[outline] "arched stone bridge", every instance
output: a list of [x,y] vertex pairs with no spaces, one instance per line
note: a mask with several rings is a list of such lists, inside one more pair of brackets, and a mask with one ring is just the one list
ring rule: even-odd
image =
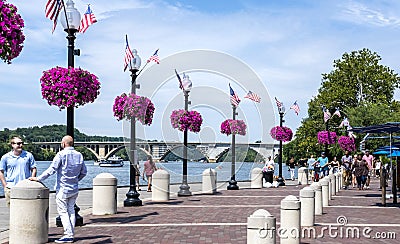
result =
[[[137,141],[137,149],[142,151],[147,155],[151,155],[155,161],[163,160],[170,152],[175,153],[183,146],[182,142],[175,142]],[[94,154],[98,160],[105,159],[113,155],[118,151],[127,147],[128,149],[131,143],[120,141],[116,142],[110,141],[106,142],[94,141],[88,142],[75,142],[75,146],[84,146]],[[188,147],[197,150],[205,156],[209,162],[215,162],[230,149],[230,143],[221,142],[209,143],[198,143],[188,143]],[[247,144],[241,143],[236,143],[236,147],[243,146],[247,146],[255,151],[265,158],[277,152],[279,147],[278,144],[256,143],[251,143]],[[61,146],[59,142],[33,142],[33,144],[38,145],[42,148],[51,150],[57,152],[61,150]]]

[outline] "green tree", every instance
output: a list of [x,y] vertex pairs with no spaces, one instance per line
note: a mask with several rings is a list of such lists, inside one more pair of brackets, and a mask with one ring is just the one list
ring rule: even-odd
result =
[[[286,145],[289,154],[299,157],[305,157],[312,153],[317,153],[323,149],[323,146],[317,143],[317,132],[325,129],[321,107],[322,106],[329,108],[340,108],[342,115],[348,117],[352,126],[367,126],[397,120],[400,118],[400,109],[399,103],[393,100],[394,90],[400,86],[400,77],[391,69],[379,63],[382,59],[378,54],[367,49],[361,50],[343,54],[341,59],[334,60],[333,65],[333,70],[329,73],[322,74],[322,79],[321,86],[318,90],[318,94],[309,101],[308,118],[304,119],[297,131],[294,140]],[[345,130],[339,127],[342,119],[334,115],[329,121],[329,125],[330,131],[335,131],[340,135],[345,135]],[[329,148],[332,153],[341,154],[340,150],[336,144]],[[362,135],[357,138],[358,143],[362,137]]]

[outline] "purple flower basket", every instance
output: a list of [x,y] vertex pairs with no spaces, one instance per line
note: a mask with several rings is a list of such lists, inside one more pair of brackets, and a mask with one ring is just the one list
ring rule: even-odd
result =
[[336,143],[337,136],[336,132],[322,131],[321,131],[317,133],[318,139],[318,143],[321,144],[332,144]]
[[287,127],[282,126],[276,126],[271,129],[270,134],[272,138],[278,141],[282,141],[286,142],[287,141],[291,141],[292,137],[293,137],[293,133],[291,129]]
[[114,103],[113,108],[114,116],[119,120],[125,119],[130,120],[134,118],[140,122],[144,125],[151,125],[152,123],[153,116],[155,109],[154,105],[148,97],[142,97],[132,93],[128,95],[124,93],[120,95],[122,96],[117,96]]
[[346,136],[340,136],[338,140],[338,143],[340,147],[343,151],[349,151],[351,152],[356,150],[355,143],[354,139],[352,137]]
[[87,103],[93,103],[99,94],[100,84],[97,77],[87,71],[77,68],[71,67],[67,68],[60,67],[56,67],[43,72],[43,74],[40,80],[41,84],[42,97],[47,100],[48,104],[58,106],[60,110],[69,107],[76,107],[81,106]]
[[182,109],[178,110],[176,110],[172,111],[170,118],[172,127],[177,129],[181,131],[189,130],[195,133],[197,133],[200,131],[203,120],[201,114],[198,112],[193,110],[191,111],[186,111]]
[[234,134],[238,134],[243,136],[246,135],[246,129],[247,127],[244,121],[242,120],[237,120],[227,119],[221,123],[221,133],[228,135]]
[[23,43],[25,39],[25,37],[22,30],[24,26],[24,22],[20,15],[17,12],[17,7],[12,4],[6,3],[6,0],[0,0],[0,57],[5,63],[10,64],[12,59],[18,57],[23,47]]

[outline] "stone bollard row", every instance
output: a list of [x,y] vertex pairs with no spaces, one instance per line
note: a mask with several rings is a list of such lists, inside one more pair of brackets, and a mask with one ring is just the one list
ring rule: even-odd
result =
[[162,169],[158,169],[153,173],[152,178],[152,201],[156,201],[160,202],[169,200],[170,190],[170,175],[167,171]]
[[262,169],[260,168],[253,168],[251,172],[251,188],[254,189],[259,189],[263,187],[263,178]]
[[301,203],[294,195],[290,195],[286,197],[281,201],[281,214],[280,237],[280,244],[296,244],[300,243],[301,237],[301,221],[300,215]]
[[262,209],[257,209],[253,214],[248,217],[247,224],[247,244],[276,244],[276,218],[272,215],[266,210]]
[[117,214],[117,179],[112,174],[108,173],[99,173],[93,180],[93,186],[92,209],[92,215],[102,215]]
[[338,172],[334,174],[335,178],[336,188],[335,186],[336,191],[336,195],[340,190],[340,183],[339,172]]
[[304,187],[300,192],[301,212],[300,211],[301,221],[301,226],[314,226],[315,220],[315,190],[311,187]]
[[315,191],[315,215],[322,215],[323,213],[322,195],[322,187],[320,183],[319,182],[315,182],[311,184],[311,188]]
[[49,189],[39,182],[31,181],[26,179],[18,183],[11,189],[10,202],[10,216],[9,239],[9,244],[18,244],[23,243],[25,244],[48,243],[49,214]]
[[210,169],[205,169],[202,174],[202,193],[205,194],[215,194],[217,191],[217,184],[216,186],[217,180],[217,173],[214,169],[208,168]]

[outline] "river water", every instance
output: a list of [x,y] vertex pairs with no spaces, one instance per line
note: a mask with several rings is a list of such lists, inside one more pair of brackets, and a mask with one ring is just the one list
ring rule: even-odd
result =
[[[88,174],[80,183],[79,188],[92,188],[93,178],[102,173],[110,173],[118,179],[118,186],[129,186],[129,161],[126,161],[123,167],[102,167],[95,165],[93,161],[87,161],[86,164],[88,170]],[[217,174],[217,181],[227,181],[230,179],[231,169],[231,162],[210,163],[188,162],[188,183],[201,182],[202,180],[202,174],[205,169],[211,168],[216,170]],[[170,174],[170,182],[173,184],[182,182],[182,164],[181,160],[176,162],[160,163],[156,163],[157,167],[167,170]],[[250,180],[252,169],[257,167],[262,168],[264,164],[246,162],[246,163],[235,163],[236,173],[236,181],[246,181]],[[51,162],[49,161],[38,161],[37,164],[38,175],[48,168]],[[43,183],[52,190],[53,190],[56,178],[55,174],[46,179]],[[290,178],[290,174],[285,164],[284,163],[282,173],[284,178],[286,179]],[[140,185],[145,185],[148,183],[140,178]],[[3,188],[0,186],[0,196],[4,196]],[[142,171],[144,162],[139,162],[141,173]],[[278,165],[275,166],[275,175],[278,175]],[[297,168],[295,174],[297,178]]]

